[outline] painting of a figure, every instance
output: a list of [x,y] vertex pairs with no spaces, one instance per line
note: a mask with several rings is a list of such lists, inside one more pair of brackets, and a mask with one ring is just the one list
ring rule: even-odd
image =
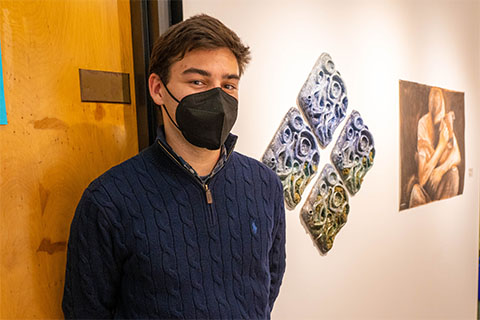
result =
[[463,193],[465,165],[464,134],[465,117],[464,112],[464,93],[400,80],[400,149],[401,181],[400,210],[419,206],[434,201],[450,198]]

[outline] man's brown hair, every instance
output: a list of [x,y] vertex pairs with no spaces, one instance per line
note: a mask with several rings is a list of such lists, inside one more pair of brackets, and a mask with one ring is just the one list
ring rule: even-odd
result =
[[172,26],[155,41],[150,59],[149,74],[156,73],[164,83],[167,84],[170,76],[170,68],[173,63],[182,59],[186,53],[195,49],[210,49],[229,48],[236,58],[239,69],[239,75],[242,75],[246,66],[250,60],[250,51],[248,46],[243,45],[239,37],[230,29],[217,19],[204,14],[199,14]]

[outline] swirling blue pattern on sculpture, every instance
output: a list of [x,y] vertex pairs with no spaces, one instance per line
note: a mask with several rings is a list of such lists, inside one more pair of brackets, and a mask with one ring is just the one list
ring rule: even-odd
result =
[[331,142],[334,131],[345,117],[348,105],[348,99],[345,84],[328,53],[322,53],[312,69],[298,96],[297,100],[300,107],[308,122],[313,129],[315,134],[319,140],[321,146],[324,148]]
[[288,209],[293,210],[300,201],[304,190],[306,186],[315,174],[317,170],[320,157],[316,141],[309,126],[304,121],[299,111],[295,108],[291,108],[286,115],[265,153],[262,158],[262,162],[272,169],[278,175],[282,182],[284,190],[285,203]]
[[347,188],[352,195],[356,194],[360,188],[364,178],[369,169],[372,167],[375,155],[374,141],[371,133],[358,112],[354,110],[348,119],[331,153],[331,159],[341,176]]
[[339,231],[346,223],[350,207],[349,208],[348,194],[339,176],[332,165],[326,164],[321,173],[319,178],[314,186],[301,211],[301,220],[321,253],[325,254],[332,248],[334,240]]

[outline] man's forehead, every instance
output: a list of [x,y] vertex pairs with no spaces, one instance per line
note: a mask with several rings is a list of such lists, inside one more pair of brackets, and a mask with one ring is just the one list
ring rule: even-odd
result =
[[182,74],[189,74],[198,73],[206,76],[210,76],[215,72],[219,72],[226,75],[234,75],[239,78],[239,68],[237,59],[229,48],[205,49],[200,48],[189,51],[185,54],[182,59],[178,60],[174,64],[178,72]]

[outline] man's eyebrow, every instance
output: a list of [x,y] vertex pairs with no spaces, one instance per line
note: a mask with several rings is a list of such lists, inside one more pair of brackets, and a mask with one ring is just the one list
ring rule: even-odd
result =
[[222,78],[230,80],[231,79],[233,79],[240,80],[240,79],[239,75],[235,74],[224,74]]
[[[189,68],[183,71],[182,74],[197,74],[208,77],[211,77],[212,75],[211,73],[205,70],[191,67],[193,68]],[[240,79],[239,75],[235,74],[226,74],[222,76],[222,78],[227,79],[233,79],[240,80]]]
[[200,69],[196,68],[190,68],[183,71],[182,74],[190,74],[192,73],[197,74],[208,77],[211,77],[211,73],[205,70]]

